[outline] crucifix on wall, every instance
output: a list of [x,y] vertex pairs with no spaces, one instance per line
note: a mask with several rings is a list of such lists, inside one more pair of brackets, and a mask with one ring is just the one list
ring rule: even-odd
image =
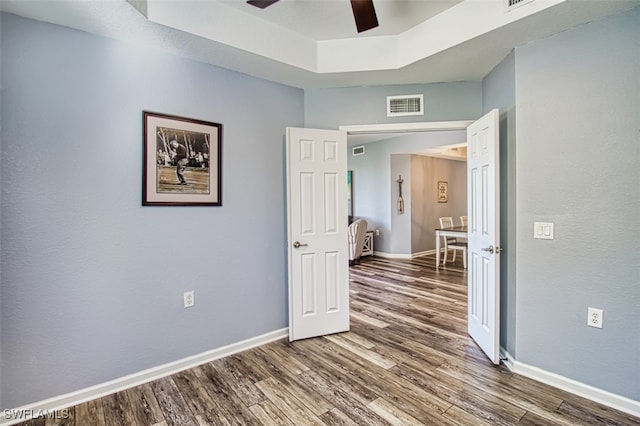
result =
[[402,194],[402,184],[404,181],[401,175],[399,175],[399,178],[395,181],[398,183],[399,191],[399,196],[397,202],[397,208],[398,214],[403,214],[404,212],[404,202]]

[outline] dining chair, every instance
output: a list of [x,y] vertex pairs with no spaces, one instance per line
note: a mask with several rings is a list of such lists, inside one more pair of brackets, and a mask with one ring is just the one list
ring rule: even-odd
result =
[[[460,217],[460,221],[462,226],[468,226],[468,219],[467,215],[463,215],[461,216]],[[458,239],[458,242],[466,245],[467,243],[467,238],[461,238],[463,239]]]
[[[453,255],[452,262],[455,262],[457,250],[463,250],[463,260],[464,268],[467,269],[467,243],[458,240],[454,237],[443,237],[444,243],[444,247],[445,251],[443,259],[443,267],[446,263],[449,250],[453,250]],[[452,228],[454,225],[452,217],[441,217],[439,218],[441,229]]]

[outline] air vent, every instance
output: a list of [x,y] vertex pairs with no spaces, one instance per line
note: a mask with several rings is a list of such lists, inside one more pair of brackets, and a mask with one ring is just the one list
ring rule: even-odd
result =
[[391,96],[387,96],[387,116],[390,117],[416,115],[424,115],[423,100],[423,95],[413,95]]
[[525,4],[533,2],[535,0],[504,0],[505,2],[505,11],[509,11],[521,6]]
[[357,146],[352,148],[352,154],[353,156],[364,155],[365,153],[365,149],[364,145],[360,145],[362,146]]

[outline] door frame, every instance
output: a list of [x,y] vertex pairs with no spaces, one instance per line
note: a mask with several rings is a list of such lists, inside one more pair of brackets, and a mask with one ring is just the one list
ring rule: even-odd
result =
[[340,125],[337,130],[342,130],[347,132],[347,136],[352,135],[356,135],[398,133],[425,132],[440,131],[466,130],[466,128],[476,120],[461,120],[457,121],[423,122],[401,123],[379,124],[349,125]]
[[[347,132],[347,138],[351,135],[370,135],[396,133],[402,134],[411,133],[420,133],[438,131],[449,131],[462,130],[466,131],[467,127],[478,120],[473,120],[446,121],[436,122],[424,122],[402,123],[380,124],[348,125],[339,126],[338,130],[343,130]],[[499,323],[495,324],[498,334],[501,326]],[[498,291],[501,291],[501,287],[498,283]],[[499,125],[497,130],[499,132]],[[467,297],[469,296],[467,291]]]

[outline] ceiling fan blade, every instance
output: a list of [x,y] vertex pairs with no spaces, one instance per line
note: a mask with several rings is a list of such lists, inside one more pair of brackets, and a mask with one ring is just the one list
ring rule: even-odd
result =
[[379,26],[373,2],[373,0],[351,0],[351,4],[356,25],[358,33],[377,27]]
[[247,3],[253,6],[263,9],[275,3],[280,0],[248,0]]

